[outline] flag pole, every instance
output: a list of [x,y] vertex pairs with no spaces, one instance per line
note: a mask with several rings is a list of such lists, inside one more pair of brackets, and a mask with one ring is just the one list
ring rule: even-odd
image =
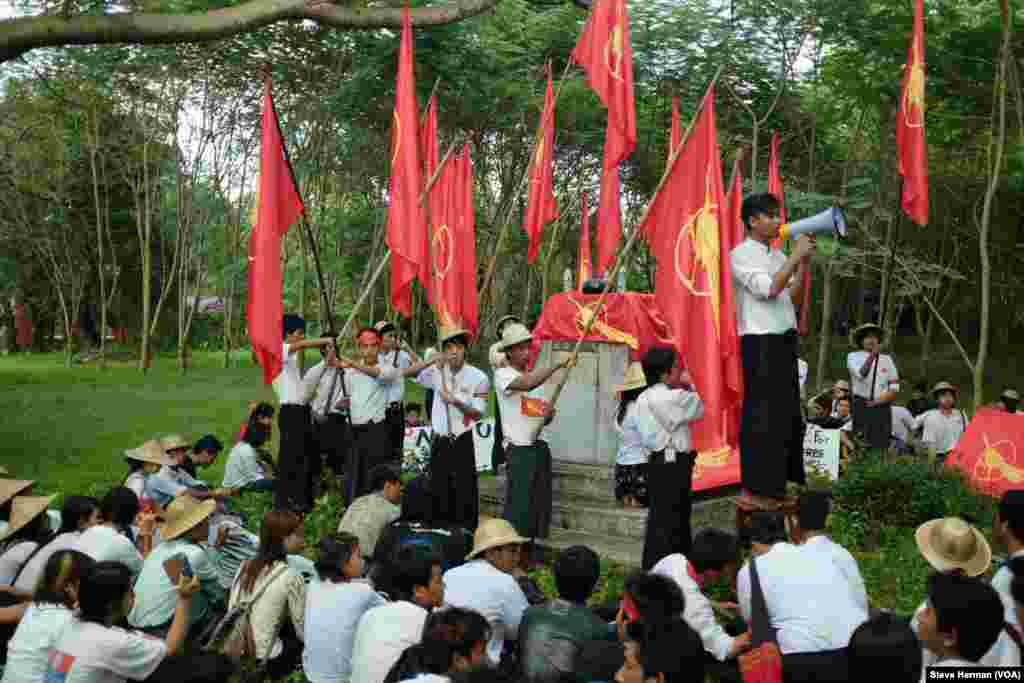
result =
[[[641,227],[649,214],[658,194],[666,183],[676,162],[682,151],[706,103],[711,89],[716,83],[723,70],[721,65],[716,71],[693,117],[676,148],[674,149],[656,188],[640,219],[622,250],[618,253],[614,265],[605,282],[604,287],[594,309],[576,342],[572,354],[572,361],[561,376],[549,401],[552,409],[557,402],[571,371],[574,366],[581,346],[599,315],[611,285],[637,240]],[[544,425],[543,422],[536,426],[531,439],[536,439]]]
[[[345,338],[355,317],[365,302],[380,276],[389,262],[391,255],[391,250],[387,249],[382,258],[380,263],[355,304],[338,336],[339,345]],[[431,189],[438,179],[446,163],[453,152],[459,141],[453,141],[435,170],[426,184],[423,192],[420,197],[420,205],[423,206]]]

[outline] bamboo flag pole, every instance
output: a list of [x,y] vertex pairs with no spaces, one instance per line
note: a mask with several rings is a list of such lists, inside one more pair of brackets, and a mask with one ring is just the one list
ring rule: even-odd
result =
[[[553,409],[576,362],[580,347],[597,319],[611,286],[640,234],[640,228],[644,223],[659,193],[667,181],[676,162],[691,134],[694,126],[704,108],[711,89],[717,81],[723,70],[721,65],[716,71],[696,111],[678,145],[674,150],[654,192],[634,230],[623,248],[618,254],[612,270],[608,275],[601,294],[594,309],[576,343],[572,352],[572,360],[557,384],[549,402]],[[535,427],[531,440],[536,440],[545,423],[542,422]]]
[[[516,206],[515,200],[509,202],[509,209],[501,226],[495,248],[478,295],[478,300],[482,301],[492,283],[496,268],[497,260],[506,239],[509,227],[513,217],[513,212]],[[536,155],[537,145],[535,144],[530,158],[531,162],[526,169],[514,192],[513,197],[518,196],[529,179],[532,168],[532,160]],[[567,62],[560,79],[559,84],[553,97],[552,111],[556,106],[564,83],[573,61],[571,57]]]
[[[387,249],[382,258],[380,263],[355,304],[338,336],[339,344],[345,339],[348,331],[358,312],[365,302],[380,276],[389,262],[392,250]],[[420,206],[424,205],[431,189],[439,178],[442,170],[459,142],[458,140],[452,142],[436,169],[428,180],[420,197]]]

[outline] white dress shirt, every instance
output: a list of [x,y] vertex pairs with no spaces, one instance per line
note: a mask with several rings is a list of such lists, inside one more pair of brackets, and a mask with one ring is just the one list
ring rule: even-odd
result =
[[542,425],[545,418],[528,416],[525,411],[525,403],[527,399],[539,399],[546,400],[542,385],[528,392],[513,390],[508,387],[523,374],[511,366],[505,366],[496,371],[494,377],[497,401],[501,416],[503,433],[506,444],[517,446],[528,446],[534,443],[533,434],[538,425]]
[[[483,414],[487,408],[487,397],[489,390],[489,380],[484,372],[473,366],[464,364],[454,376],[448,366],[442,370],[436,365],[426,368],[417,376],[416,381],[425,388],[434,390],[431,418],[432,432],[437,435],[450,435],[456,437],[471,429],[475,422],[454,405],[445,403],[441,396],[440,390],[446,386],[449,395]],[[449,427],[448,420],[450,415],[453,424]]]
[[617,412],[613,419],[613,424],[620,438],[620,444],[616,458],[616,464],[622,467],[648,463],[650,451],[643,444],[643,438],[639,428],[637,416],[637,402],[633,401],[627,407],[625,415],[620,425],[617,419]]
[[749,238],[731,251],[731,264],[735,291],[738,335],[783,334],[797,327],[795,308],[791,299],[790,292],[793,282],[792,278],[785,289],[774,298],[769,297],[773,276],[785,265],[786,257],[779,249],[772,249],[760,242]]
[[[337,407],[337,403],[344,398],[347,387],[343,387],[341,369],[327,367],[326,361],[321,361],[307,371],[303,379],[305,395],[310,398],[313,413],[322,416],[331,413],[339,413],[343,412]],[[359,372],[354,369],[345,372]]]
[[906,407],[897,405],[892,405],[891,409],[892,415],[892,436],[908,444],[912,442],[914,426],[914,417]]
[[936,453],[947,453],[955,447],[966,428],[967,419],[962,410],[954,408],[948,415],[937,408],[925,412],[915,418],[914,423],[914,431],[922,430],[922,443],[927,447],[934,448]]
[[506,639],[514,640],[518,634],[518,630],[523,614],[529,605],[526,597],[515,578],[499,570],[485,560],[474,560],[444,573],[445,605],[475,610],[486,618],[492,629],[491,639],[487,646],[488,657],[495,665],[499,663]]
[[[977,663],[964,663],[965,666],[974,666],[995,667],[1000,666],[1015,667],[1021,665],[1020,651],[1016,644],[1004,628],[1000,632],[996,641]],[[955,666],[958,664],[950,664],[948,659],[937,664],[935,653],[922,646],[922,674],[926,671],[927,667],[938,666]],[[928,604],[927,600],[918,607],[913,616],[910,625],[915,634],[919,634],[921,616]]]
[[693,448],[688,423],[703,418],[704,407],[700,397],[696,392],[683,389],[671,389],[663,383],[658,383],[644,391],[637,400],[637,422],[643,445],[651,452],[669,450],[674,453],[666,453],[666,460],[671,462],[670,457],[675,454],[686,452]]
[[808,551],[820,553],[824,556],[830,558],[849,585],[852,594],[856,603],[866,611],[869,609],[866,587],[857,563],[855,559],[847,549],[833,541],[824,534],[807,539],[803,545]]
[[[847,360],[847,367],[850,374],[851,394],[867,400],[876,400],[887,390],[899,391],[897,368],[891,356],[887,354],[879,354],[877,361],[877,372],[874,364],[870,365],[867,376],[862,377],[860,371],[869,356],[865,350],[848,353]],[[872,377],[875,382],[874,391],[872,394]]]
[[[380,366],[386,366],[392,369],[401,370],[409,367],[413,364],[411,358],[407,352],[400,350],[390,352],[380,353],[378,357],[378,362]],[[394,377],[388,381],[388,403],[393,403],[400,402],[404,399],[405,380],[402,376],[396,373]]]
[[382,683],[405,649],[421,642],[424,625],[428,615],[428,611],[413,602],[402,600],[373,608],[364,614],[358,625],[352,655],[352,671],[351,680],[361,683]]
[[652,573],[672,579],[680,586],[685,598],[685,608],[683,617],[686,622],[700,637],[706,651],[720,661],[728,659],[735,639],[728,635],[716,619],[711,603],[703,593],[700,587],[688,573],[689,561],[683,554],[673,554],[662,559],[651,569]]
[[378,365],[381,371],[379,377],[373,377],[358,370],[350,370],[345,372],[345,382],[350,400],[350,418],[353,425],[365,425],[369,423],[378,423],[384,421],[388,402],[389,384],[399,375],[399,371],[392,368]]
[[[787,543],[775,543],[768,552],[756,558],[758,574],[772,628],[778,629],[777,639],[782,654],[810,653],[834,650],[846,647],[854,630],[867,619],[867,611],[855,601],[851,591],[837,591],[835,586],[845,584],[846,580],[835,565],[830,554]],[[751,620],[751,588],[749,562],[739,572],[737,579],[737,592],[741,613],[748,624]]]
[[283,346],[282,368],[280,373],[274,379],[272,384],[280,405],[291,404],[304,405],[307,401],[298,360],[298,352],[289,352],[290,345],[284,341]]

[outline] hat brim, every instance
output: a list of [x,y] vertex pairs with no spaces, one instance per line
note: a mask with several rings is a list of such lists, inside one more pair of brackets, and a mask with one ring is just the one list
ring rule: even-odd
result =
[[4,480],[5,483],[8,482],[10,487],[0,491],[0,505],[5,504],[29,488],[35,483],[34,480]]
[[926,522],[918,527],[915,533],[916,544],[920,553],[933,568],[941,572],[957,569],[964,571],[968,576],[975,577],[984,573],[990,568],[992,556],[990,546],[982,534],[972,526],[971,530],[975,537],[980,551],[966,563],[953,563],[946,560],[931,545],[930,537],[933,529],[944,520],[940,518]]
[[374,329],[381,335],[394,331],[398,328],[392,323],[388,323],[378,326],[374,326]]
[[9,524],[0,536],[0,541],[3,541],[11,537],[41,515],[46,513],[50,505],[56,497],[56,495],[50,495],[35,503],[35,507],[27,517],[18,523],[13,525]]
[[871,333],[877,334],[881,343],[885,338],[885,331],[879,326],[875,324],[869,323],[858,327],[851,332],[850,338],[851,344],[855,347],[860,348],[864,337]]
[[511,348],[525,342],[529,342],[533,340],[533,334],[528,334],[520,337],[515,338],[507,342],[503,342],[500,348],[501,351],[506,351]]
[[216,508],[216,501],[212,500],[206,500],[198,503],[189,514],[174,522],[165,522],[161,527],[161,539],[165,541],[177,538],[191,530],[210,516]]
[[647,385],[646,382],[640,381],[635,381],[637,382],[626,383],[616,386],[616,393],[620,393],[631,390],[642,388],[646,388]]
[[439,345],[443,347],[443,345],[451,341],[460,337],[465,337],[467,341],[470,335],[469,330],[460,329],[447,333],[439,339]]
[[124,452],[124,457],[127,459],[142,462],[156,464],[164,466],[172,466],[176,464],[169,456],[163,456],[163,459],[148,455],[141,448],[129,449]]
[[511,536],[505,536],[496,538],[478,547],[474,547],[472,551],[466,556],[466,560],[470,560],[475,558],[482,553],[494,548],[509,545],[520,545],[528,543],[532,540],[515,534]]
[[939,394],[947,391],[953,393],[954,397],[958,398],[959,394],[958,389],[954,386],[950,385],[946,386],[938,387],[932,390],[931,395],[937,399]]

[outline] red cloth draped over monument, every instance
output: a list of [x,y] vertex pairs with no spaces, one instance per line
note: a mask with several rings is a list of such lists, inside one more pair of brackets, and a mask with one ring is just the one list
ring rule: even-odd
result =
[[946,467],[959,468],[977,490],[985,494],[998,498],[1009,490],[1024,489],[1024,415],[1007,413],[993,408],[980,408],[946,461]]
[[928,222],[928,165],[925,129],[925,48],[923,0],[915,0],[912,41],[908,49],[902,84],[900,103],[897,115],[896,136],[899,173],[903,176],[901,205],[905,213],[918,225],[925,226]]

